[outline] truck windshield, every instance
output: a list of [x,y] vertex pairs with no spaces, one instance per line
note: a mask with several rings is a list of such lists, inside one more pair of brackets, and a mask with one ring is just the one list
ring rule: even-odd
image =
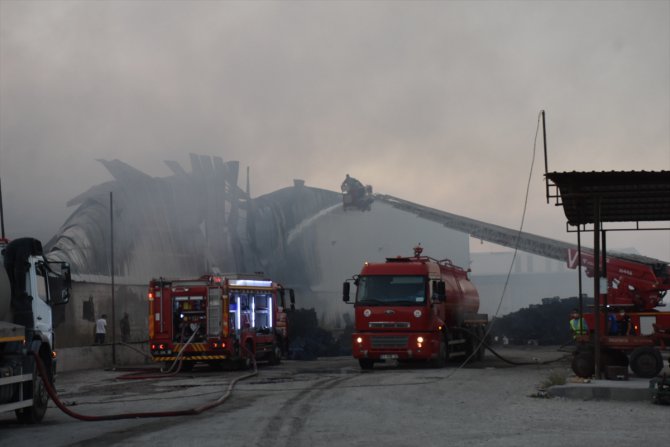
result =
[[379,305],[420,305],[425,303],[426,297],[425,277],[417,276],[361,276],[359,279],[357,293],[357,303],[370,306]]

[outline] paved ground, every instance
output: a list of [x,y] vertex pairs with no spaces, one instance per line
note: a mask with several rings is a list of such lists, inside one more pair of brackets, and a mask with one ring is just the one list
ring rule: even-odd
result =
[[[352,358],[330,358],[309,362],[286,361],[274,367],[261,365],[258,375],[238,383],[229,399],[219,406],[195,416],[84,422],[72,418],[51,407],[43,423],[32,428],[18,425],[11,414],[0,415],[0,437],[4,446],[87,446],[200,445],[297,447],[382,445],[389,446],[515,446],[612,445],[635,434],[635,443],[666,443],[670,407],[651,404],[649,400],[626,402],[613,400],[548,398],[539,389],[561,377],[570,379],[568,360],[544,364],[540,362],[560,358],[563,354],[549,348],[504,348],[500,353],[513,361],[532,365],[512,366],[490,355],[482,363],[463,368],[452,366],[442,369],[388,365],[363,373]],[[57,386],[60,396],[71,409],[86,415],[105,415],[129,412],[160,411],[192,408],[217,399],[224,395],[231,382],[245,373],[232,371],[222,372],[197,369],[190,373],[162,380],[117,380],[121,372],[92,370],[67,373],[59,376]]]

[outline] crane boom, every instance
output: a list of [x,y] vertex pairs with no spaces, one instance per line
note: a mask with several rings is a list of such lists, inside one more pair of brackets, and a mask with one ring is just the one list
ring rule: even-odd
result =
[[[578,247],[573,244],[480,221],[418,204],[389,195],[374,194],[374,199],[404,211],[412,213],[421,218],[441,224],[449,228],[466,233],[474,238],[537,255],[565,262],[570,269],[578,269]],[[670,289],[670,266],[667,262],[643,256],[619,253],[608,251],[607,256],[607,267],[609,303],[613,305],[633,306],[639,309],[653,309],[661,304],[666,291]],[[588,276],[593,276],[594,267],[593,250],[582,247],[582,264]]]
[[386,203],[396,208],[415,214],[419,217],[441,224],[449,228],[469,234],[471,237],[511,248],[517,248],[522,251],[553,259],[568,262],[567,251],[578,246],[561,241],[515,230],[473,219],[410,202],[390,195],[375,194],[375,200]]

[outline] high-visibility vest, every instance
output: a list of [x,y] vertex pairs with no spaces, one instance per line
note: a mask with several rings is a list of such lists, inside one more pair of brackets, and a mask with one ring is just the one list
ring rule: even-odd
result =
[[[583,335],[588,333],[588,326],[583,318],[579,318],[581,319],[571,319],[570,322],[570,326],[572,330],[574,335]],[[580,325],[580,321],[581,323],[581,328]]]

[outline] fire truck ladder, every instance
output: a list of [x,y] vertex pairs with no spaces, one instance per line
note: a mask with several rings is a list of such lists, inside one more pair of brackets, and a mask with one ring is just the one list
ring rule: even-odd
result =
[[[374,194],[375,200],[388,204],[398,209],[412,213],[423,219],[439,223],[448,228],[468,234],[474,238],[511,248],[517,248],[522,251],[544,257],[567,262],[569,249],[578,250],[577,245],[488,223],[421,205],[392,196],[381,194]],[[643,256],[610,252],[608,253],[617,258],[650,265],[664,264],[665,262]],[[583,253],[592,253],[592,249],[581,247]]]

